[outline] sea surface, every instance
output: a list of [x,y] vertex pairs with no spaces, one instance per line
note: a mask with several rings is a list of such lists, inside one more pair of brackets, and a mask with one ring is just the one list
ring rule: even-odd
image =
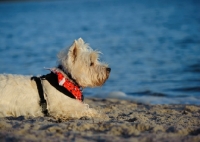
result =
[[130,99],[143,102],[155,104],[200,104],[200,0],[67,0],[65,1],[8,1],[0,2],[0,73],[5,73],[29,75],[41,75],[49,73],[43,68],[57,66],[57,53],[64,48],[70,46],[75,39],[82,37],[94,49],[101,51],[101,60],[109,64],[112,69],[110,77],[102,87],[89,89],[84,89],[84,93],[85,97],[111,97],[123,99]]

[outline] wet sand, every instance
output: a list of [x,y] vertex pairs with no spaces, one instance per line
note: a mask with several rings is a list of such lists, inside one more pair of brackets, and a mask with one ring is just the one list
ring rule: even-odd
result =
[[190,105],[154,105],[139,103],[132,101],[112,99],[103,99],[91,98],[84,101],[87,103],[93,108],[97,110],[101,113],[105,114],[104,117],[98,118],[92,118],[82,117],[81,119],[69,120],[64,122],[60,122],[50,117],[28,118],[24,118],[23,116],[16,118],[0,118],[0,141],[14,142],[21,141],[19,142],[28,141],[28,142],[43,141],[53,142],[60,141],[78,141],[82,142],[103,141],[110,141],[114,142],[119,141],[119,142],[124,141],[144,142],[149,141],[164,141],[175,142],[179,141],[192,142],[200,142],[200,106]]

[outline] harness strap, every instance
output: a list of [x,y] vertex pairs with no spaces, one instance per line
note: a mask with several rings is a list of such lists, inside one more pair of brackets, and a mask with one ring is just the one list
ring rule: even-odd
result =
[[[40,79],[42,80],[44,79],[48,81],[53,87],[63,94],[71,98],[76,99],[77,99],[73,93],[72,95],[72,91],[71,93],[70,89],[65,88],[64,86],[60,86],[59,83],[57,74],[56,74],[52,72],[46,75],[41,76]],[[79,100],[83,102],[84,98],[83,94],[80,92],[81,94],[81,98]]]
[[35,77],[31,77],[31,80],[34,80],[36,83],[38,91],[38,93],[40,97],[40,106],[42,107],[42,111],[45,116],[48,116],[49,115],[47,107],[47,103],[44,97],[44,93],[40,78],[41,77],[37,77],[33,76]]

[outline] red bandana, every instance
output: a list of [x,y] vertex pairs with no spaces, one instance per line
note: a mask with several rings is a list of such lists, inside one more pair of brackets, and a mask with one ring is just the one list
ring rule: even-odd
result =
[[72,82],[67,79],[59,69],[54,68],[49,70],[53,71],[52,72],[58,76],[58,81],[59,85],[64,87],[65,88],[78,100],[82,101],[82,93],[80,88]]

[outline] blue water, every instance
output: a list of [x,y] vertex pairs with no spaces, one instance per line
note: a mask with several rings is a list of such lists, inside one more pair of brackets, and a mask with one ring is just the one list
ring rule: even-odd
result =
[[106,0],[69,0],[67,1],[45,1],[39,2],[35,1],[23,2],[0,2],[0,73],[6,73],[30,75],[36,75],[49,73],[42,67],[52,67],[56,65],[57,53],[63,48],[72,44],[73,40],[82,37],[92,48],[100,50],[103,54],[101,56],[102,61],[108,62],[112,69],[110,77],[102,88],[90,89],[84,89],[85,96],[111,97],[115,97],[156,104],[170,103],[185,104],[200,104],[200,0]]

